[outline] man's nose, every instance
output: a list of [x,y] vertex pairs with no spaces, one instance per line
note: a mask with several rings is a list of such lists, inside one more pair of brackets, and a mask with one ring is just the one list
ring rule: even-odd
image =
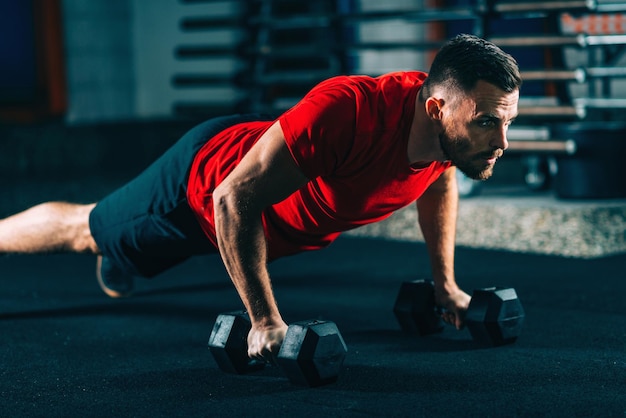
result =
[[506,150],[509,146],[507,138],[507,127],[503,127],[497,131],[492,138],[491,143],[490,141],[490,146],[504,150]]

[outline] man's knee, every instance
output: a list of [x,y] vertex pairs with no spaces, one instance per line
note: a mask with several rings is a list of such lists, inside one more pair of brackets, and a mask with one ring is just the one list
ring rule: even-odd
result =
[[73,246],[72,250],[78,252],[85,253],[100,254],[100,251],[91,232],[89,221],[90,214],[96,204],[90,204],[77,206],[75,209],[73,224],[76,229],[74,236],[75,237],[72,244]]

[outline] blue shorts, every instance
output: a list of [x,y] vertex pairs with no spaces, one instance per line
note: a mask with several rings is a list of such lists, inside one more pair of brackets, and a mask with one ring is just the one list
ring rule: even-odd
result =
[[221,117],[201,123],[188,132],[156,161],[138,176],[97,203],[90,215],[89,222],[91,233],[102,254],[114,264],[133,275],[152,277],[194,255],[217,253],[217,249],[206,237],[187,202],[187,187],[189,172],[196,154],[205,143],[222,130],[241,122],[272,119],[257,114]]

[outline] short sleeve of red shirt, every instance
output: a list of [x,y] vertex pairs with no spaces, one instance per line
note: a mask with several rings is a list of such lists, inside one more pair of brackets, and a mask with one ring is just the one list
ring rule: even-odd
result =
[[349,152],[355,135],[357,107],[356,92],[346,85],[347,77],[335,77],[319,84],[302,100],[278,119],[293,157],[306,176],[312,179],[316,177],[331,174]]

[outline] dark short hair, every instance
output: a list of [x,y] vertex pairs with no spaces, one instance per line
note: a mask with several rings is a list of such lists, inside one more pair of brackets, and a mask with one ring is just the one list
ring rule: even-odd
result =
[[511,92],[520,88],[522,83],[517,62],[512,56],[506,53],[493,43],[473,35],[462,34],[456,36],[445,43],[435,57],[419,97],[424,100],[430,95],[433,86],[440,85],[459,88],[464,92],[472,91],[478,81],[484,81],[494,85],[506,92]]

